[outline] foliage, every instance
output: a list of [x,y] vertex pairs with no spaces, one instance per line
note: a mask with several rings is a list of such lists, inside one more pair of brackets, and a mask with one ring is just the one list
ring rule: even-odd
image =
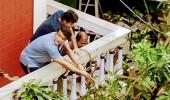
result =
[[168,82],[170,81],[170,64],[169,49],[164,46],[160,44],[156,44],[158,45],[154,48],[150,45],[152,44],[145,39],[141,41],[141,43],[136,44],[133,46],[134,48],[130,53],[128,56],[128,64],[129,68],[131,66],[130,62],[134,64],[132,65],[135,65],[136,73],[140,80],[136,81],[135,86],[133,86],[133,88],[138,90],[140,95],[147,94],[151,94],[144,97],[146,99],[150,99],[156,96],[156,94],[160,91],[158,91],[160,87],[164,86],[165,87],[169,87],[167,83]]
[[[129,100],[134,99],[141,100],[149,100],[154,99],[161,100],[161,99],[165,100],[169,99],[170,94],[169,96],[170,84],[169,86],[170,78],[170,50],[170,46],[166,47],[163,45],[159,43],[154,48],[149,41],[145,38],[139,43],[135,44],[132,46],[133,50],[131,50],[127,57],[126,62],[124,67],[131,68],[132,66],[134,67],[133,71],[134,71],[133,75],[130,75],[133,72],[129,72],[129,76],[120,75],[113,78],[113,74],[108,75],[111,77],[107,77],[106,83],[105,87],[95,88],[93,84],[85,96],[80,99],[85,100],[92,100],[93,98],[97,100],[120,100],[118,99],[125,100]],[[122,85],[121,83],[125,84],[127,85]]]
[[47,86],[41,83],[41,81],[38,81],[34,79],[33,79],[28,82],[23,84],[23,86],[19,91],[21,92],[20,97],[21,100],[56,100],[54,99],[62,100],[62,99],[60,95],[57,91],[53,93],[51,89]]
[[168,100],[170,97],[170,88],[168,88],[166,92],[163,93],[163,94],[156,98],[156,100]]
[[[169,2],[170,1],[166,0],[162,2],[161,1],[158,5],[157,3],[157,8],[153,7],[155,8],[152,13],[148,12],[150,11],[147,6],[146,2],[144,2],[145,4],[147,13],[142,13],[136,9],[135,8],[129,9],[127,5],[124,5],[134,14],[128,14],[124,13],[120,15],[118,14],[112,14],[111,11],[106,12],[104,15],[105,16],[104,19],[111,22],[127,28],[131,30],[132,30],[131,37],[131,44],[138,43],[143,39],[147,37],[149,39],[153,46],[157,46],[155,45],[160,41],[164,42],[166,46],[168,42],[169,44],[170,42],[170,38],[168,34],[166,34],[170,32],[170,27],[169,25],[170,23],[168,18],[170,18],[170,7]],[[149,5],[149,8],[150,8],[151,5]],[[122,22],[121,24],[119,23]]]
[[121,88],[121,86],[118,80],[113,79],[112,75],[113,75],[114,74],[109,74],[112,76],[108,76],[110,77],[110,79],[106,81],[106,85],[102,87],[98,88],[96,88],[94,84],[92,85],[91,86],[91,87],[88,91],[84,97],[80,98],[80,100],[95,100],[93,99],[98,100],[111,100],[115,99],[113,100],[118,100],[118,97],[121,91],[119,91]]
[[[128,73],[129,76],[119,75],[121,76],[116,76],[112,79],[106,80],[106,87],[101,87],[97,89],[92,85],[87,94],[81,99],[92,100],[94,94],[94,99],[104,100],[111,100],[110,97],[114,100],[120,99],[123,100],[133,100],[131,99],[138,100],[168,100],[170,97],[170,84],[169,86],[170,80],[170,38],[170,29],[168,25],[168,21],[167,17],[170,12],[168,1],[164,1],[159,4],[157,10],[152,10],[158,12],[156,13],[152,12],[152,15],[148,12],[145,15],[134,8],[133,11],[136,15],[125,14],[119,15],[113,14],[109,11],[104,14],[104,19],[111,22],[130,29],[132,30],[131,39],[131,51],[127,56],[124,63],[124,69],[130,69],[131,71],[124,70],[124,73]],[[122,82],[126,84],[125,88],[119,83]],[[149,11],[146,3],[146,10]],[[125,92],[119,92],[123,90]]]

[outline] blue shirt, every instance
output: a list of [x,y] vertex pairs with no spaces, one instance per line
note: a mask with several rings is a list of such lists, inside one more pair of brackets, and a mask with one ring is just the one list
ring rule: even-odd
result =
[[32,38],[30,41],[32,41],[41,36],[55,31],[58,29],[59,29],[63,26],[62,25],[59,21],[58,19],[62,17],[64,13],[62,10],[60,10],[56,12],[45,20],[37,29]]
[[52,33],[45,35],[42,36],[38,38],[29,44],[28,45],[22,52],[20,58],[20,62],[26,66],[29,67],[42,67],[46,65],[47,63],[51,62],[51,59],[56,59],[60,57],[61,56],[58,50],[58,45],[54,42],[55,38],[55,34],[57,33],[53,32]]

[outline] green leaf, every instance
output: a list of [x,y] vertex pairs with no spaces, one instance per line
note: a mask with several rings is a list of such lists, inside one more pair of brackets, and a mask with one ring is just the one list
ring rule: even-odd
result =
[[166,33],[165,33],[169,38],[170,36],[170,31]]

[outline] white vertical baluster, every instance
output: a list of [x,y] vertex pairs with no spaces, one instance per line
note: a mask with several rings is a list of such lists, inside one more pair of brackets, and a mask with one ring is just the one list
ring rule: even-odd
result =
[[118,54],[118,68],[117,68],[118,70],[117,74],[120,75],[124,74],[123,73],[122,62],[123,62],[122,57],[122,48],[124,48],[119,46],[118,49],[119,49]]
[[99,76],[100,72],[100,67],[97,67],[96,71],[95,71],[96,83],[95,81],[96,85],[95,83],[96,88],[99,88],[99,78],[100,74]]
[[90,33],[86,34],[88,35],[88,43],[90,43]]
[[92,64],[91,67],[92,65],[91,70],[91,71],[94,77],[95,77],[95,74],[94,74],[97,67],[97,61],[93,60],[91,64]]
[[57,91],[57,80],[59,79],[54,79],[53,82],[53,92]]
[[114,60],[114,50],[109,50],[109,71],[113,72],[113,68],[114,64],[113,65],[114,61],[113,58]]
[[100,65],[100,74],[99,79],[100,85],[103,85],[104,80],[105,82],[105,77],[104,64],[104,57],[105,56],[101,55],[101,59],[100,62],[101,60]]
[[[100,65],[100,55],[102,54],[99,54],[96,59],[97,63],[97,67],[101,66]],[[97,35],[95,40],[99,39],[101,37],[98,36],[97,38]]]
[[63,76],[63,95],[64,99],[67,99],[67,76]]
[[86,81],[84,76],[81,76],[81,83],[80,96],[84,96],[86,93],[86,88],[85,81]]
[[98,83],[99,79],[99,74],[100,68],[101,67],[97,66],[97,61],[92,61],[92,64],[94,67],[92,71],[93,73],[94,71],[93,76],[94,78],[95,76],[95,84],[96,82],[95,87],[98,88],[99,86],[99,81]]
[[109,61],[110,57],[110,56],[109,52],[107,52],[106,57],[105,70],[107,73],[109,70],[109,63],[110,59]]
[[97,67],[101,66],[100,65],[100,55],[96,57],[98,58],[96,59],[97,63]]
[[76,86],[76,74],[73,74],[72,77],[72,87],[70,96],[70,100],[76,100],[77,99]]

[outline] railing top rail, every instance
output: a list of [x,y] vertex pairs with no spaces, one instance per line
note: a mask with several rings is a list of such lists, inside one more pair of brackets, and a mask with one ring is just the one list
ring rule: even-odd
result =
[[[79,26],[92,31],[100,34],[103,35],[110,33],[118,29],[118,28],[122,28],[120,29],[125,31],[129,32],[131,31],[125,28],[123,28],[119,26],[109,22],[96,17],[80,11],[76,9],[70,7],[62,4],[53,0],[48,0],[47,5],[47,12],[48,14],[52,14],[58,10],[68,11],[66,10],[70,9],[74,11],[78,14],[79,18],[77,24]],[[126,34],[125,32],[124,34]]]

